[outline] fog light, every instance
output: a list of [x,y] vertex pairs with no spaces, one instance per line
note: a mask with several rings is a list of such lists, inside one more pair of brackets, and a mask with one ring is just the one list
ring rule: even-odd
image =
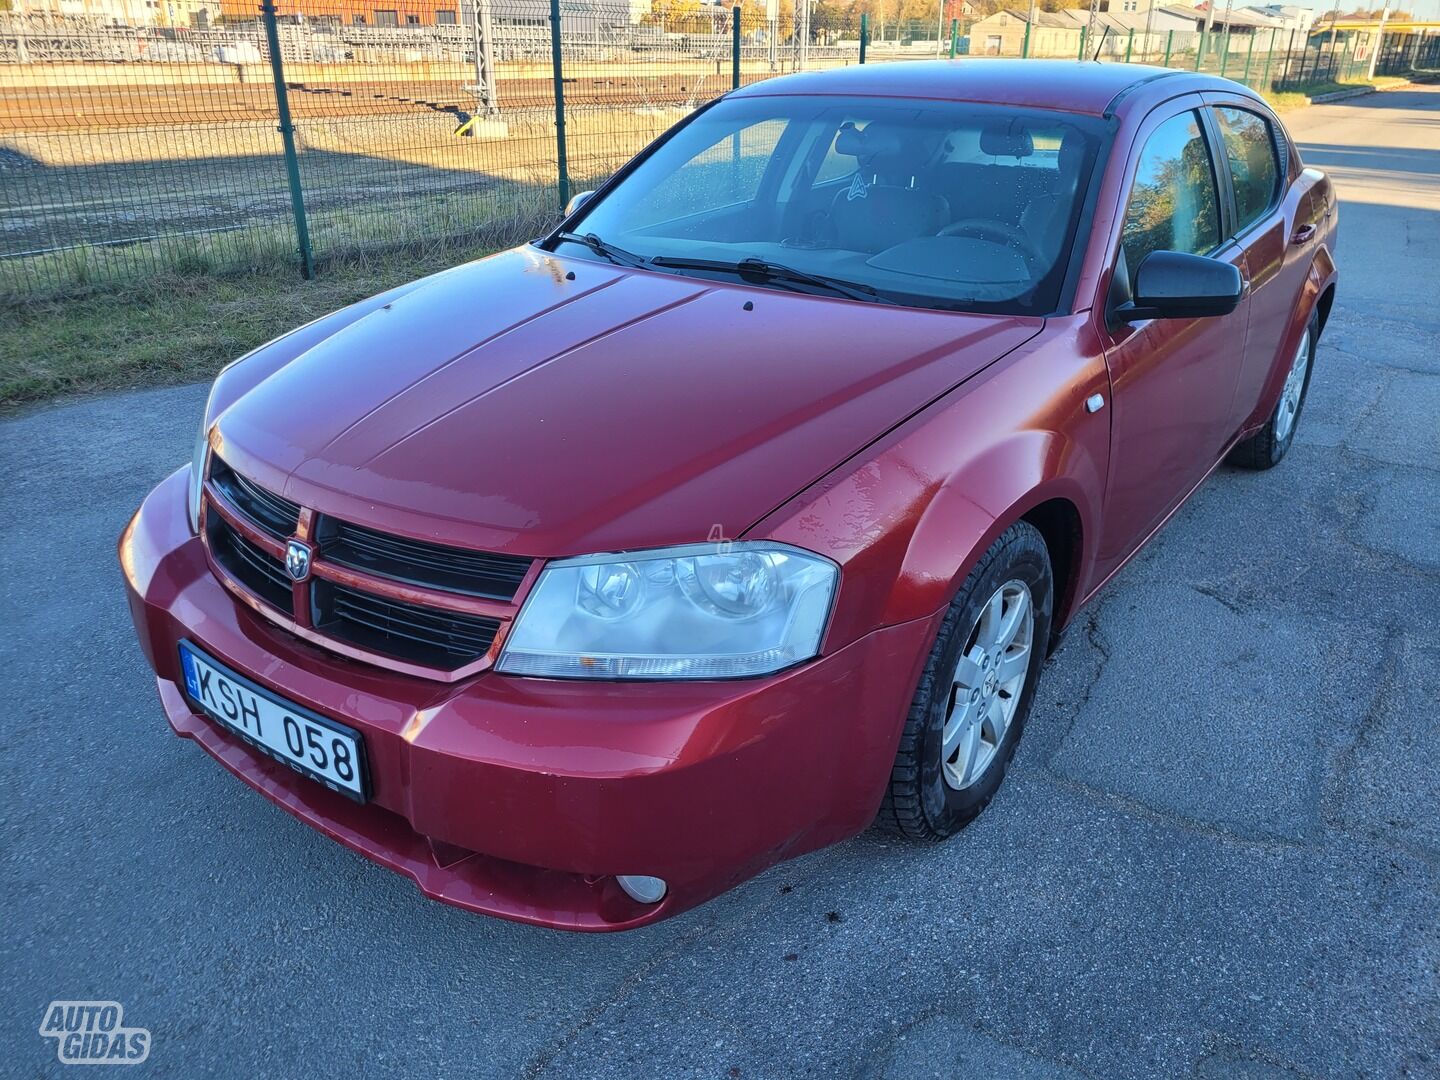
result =
[[663,879],[647,876],[618,876],[616,880],[626,894],[639,903],[648,904],[658,903],[666,895],[667,885]]

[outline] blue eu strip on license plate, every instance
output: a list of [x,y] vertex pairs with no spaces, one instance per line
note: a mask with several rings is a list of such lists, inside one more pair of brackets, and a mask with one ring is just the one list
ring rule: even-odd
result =
[[229,669],[188,642],[180,642],[179,651],[187,696],[206,716],[257,749],[330,788],[362,803],[368,794],[363,739],[357,730],[306,710]]

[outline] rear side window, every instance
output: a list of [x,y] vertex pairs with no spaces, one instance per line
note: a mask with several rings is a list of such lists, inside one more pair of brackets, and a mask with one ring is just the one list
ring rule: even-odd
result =
[[1242,231],[1263,216],[1273,204],[1278,189],[1279,173],[1276,145],[1270,123],[1258,114],[1240,108],[1220,107],[1215,110],[1221,132],[1235,196],[1237,213],[1236,231]]
[[1206,255],[1220,244],[1217,188],[1207,145],[1196,112],[1187,112],[1166,120],[1150,135],[1142,152],[1127,208],[1121,241],[1128,269],[1133,276],[1145,256],[1156,249]]

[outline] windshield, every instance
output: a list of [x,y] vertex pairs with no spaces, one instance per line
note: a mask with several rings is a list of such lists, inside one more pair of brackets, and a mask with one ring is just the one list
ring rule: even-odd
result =
[[[724,99],[669,138],[601,200],[593,200],[565,227],[593,244],[565,243],[565,254],[596,259],[660,261],[654,267],[697,276],[730,276],[797,291],[825,292],[822,278],[838,282],[843,295],[926,307],[1012,314],[1045,314],[1055,310],[1086,189],[1104,128],[1097,120],[1064,113],[952,102],[867,98],[780,96]],[[742,260],[762,260],[773,272],[757,275],[755,266],[738,267]]]

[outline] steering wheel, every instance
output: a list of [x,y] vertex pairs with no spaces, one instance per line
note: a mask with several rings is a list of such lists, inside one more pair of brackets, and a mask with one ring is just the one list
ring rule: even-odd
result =
[[1031,264],[1043,262],[1043,258],[1028,234],[1019,227],[997,219],[985,218],[965,218],[943,227],[937,235],[942,236],[971,236],[1017,250],[1026,261]]

